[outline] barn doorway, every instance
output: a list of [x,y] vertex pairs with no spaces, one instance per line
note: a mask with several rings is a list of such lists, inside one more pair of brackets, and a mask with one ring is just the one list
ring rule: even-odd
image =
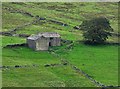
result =
[[49,46],[51,46],[51,42],[49,42]]
[[49,46],[53,46],[52,45],[53,38],[50,38]]

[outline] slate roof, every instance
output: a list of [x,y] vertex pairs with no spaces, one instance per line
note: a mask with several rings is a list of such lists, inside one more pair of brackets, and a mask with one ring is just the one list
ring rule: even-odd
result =
[[47,32],[43,33],[40,33],[36,35],[33,35],[27,38],[27,39],[36,40],[41,37],[49,38],[54,37],[59,37],[61,36],[57,33],[53,32]]
[[45,37],[59,37],[61,36],[57,33],[53,32],[45,32],[47,33],[42,33],[42,36]]

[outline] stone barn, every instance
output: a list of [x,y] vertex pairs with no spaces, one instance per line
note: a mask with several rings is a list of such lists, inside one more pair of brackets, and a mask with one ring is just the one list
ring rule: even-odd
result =
[[60,46],[60,35],[58,33],[52,32],[47,32],[43,33],[40,33],[36,35],[33,35],[27,38],[27,43],[29,47],[35,50],[48,50],[49,46]]

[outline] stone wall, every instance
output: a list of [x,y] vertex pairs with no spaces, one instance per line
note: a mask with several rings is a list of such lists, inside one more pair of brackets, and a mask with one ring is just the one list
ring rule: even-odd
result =
[[51,45],[49,46],[60,46],[60,38],[56,37],[51,38],[53,39],[50,38],[50,43]]
[[49,46],[60,46],[60,40],[61,42],[60,38],[55,37],[51,38],[40,37],[39,39],[35,40],[27,39],[27,43],[29,47],[33,49],[38,51],[41,50],[48,50]]
[[36,50],[36,42],[33,40],[27,39],[27,41],[28,47],[33,49]]
[[36,42],[36,50],[48,50],[49,44],[49,38],[46,38],[43,37],[39,38]]

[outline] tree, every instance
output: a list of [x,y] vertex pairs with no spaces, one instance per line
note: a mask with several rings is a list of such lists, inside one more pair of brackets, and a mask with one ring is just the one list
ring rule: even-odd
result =
[[80,25],[80,29],[84,30],[83,35],[85,39],[87,42],[96,43],[102,43],[107,40],[105,39],[108,39],[108,36],[111,36],[111,32],[113,31],[112,27],[110,25],[109,20],[103,17],[98,17],[100,18],[96,18],[89,20],[82,21],[84,22]]

